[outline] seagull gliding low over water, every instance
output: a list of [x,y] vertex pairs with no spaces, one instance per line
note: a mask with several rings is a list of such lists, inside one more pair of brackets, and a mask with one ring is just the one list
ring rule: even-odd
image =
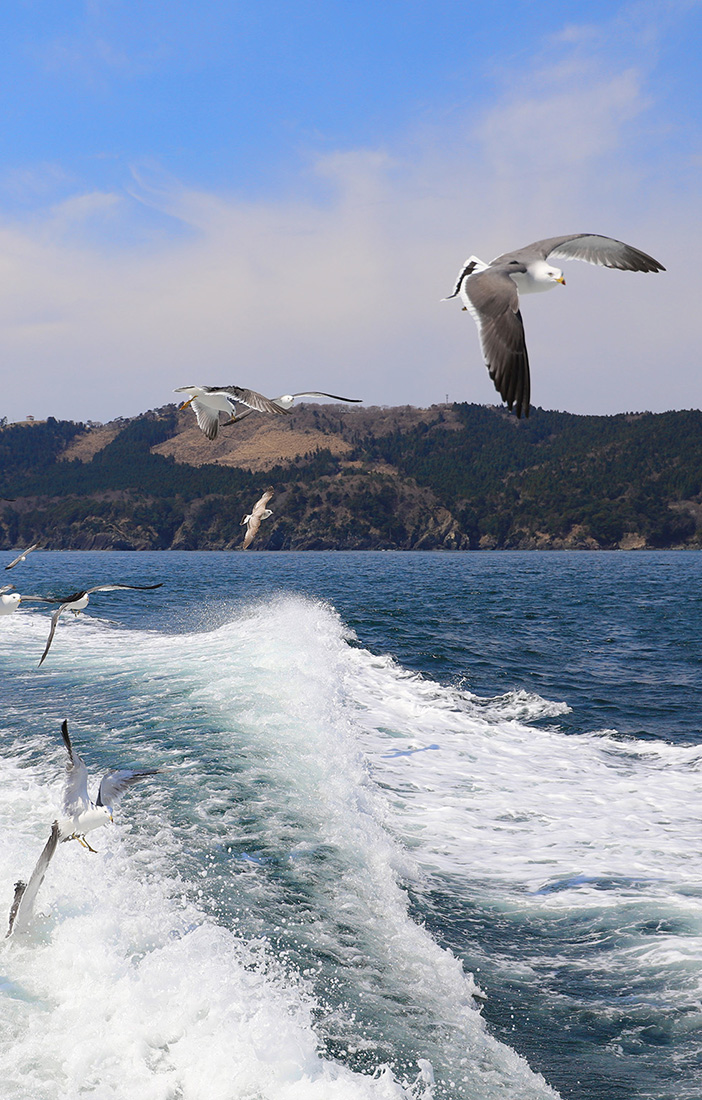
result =
[[141,779],[160,773],[160,769],[130,769],[112,770],[103,776],[95,802],[91,801],[88,795],[88,775],[86,766],[79,754],[73,749],[68,730],[68,722],[64,719],[61,729],[63,740],[68,753],[63,809],[65,817],[58,820],[58,839],[62,842],[76,839],[88,849],[94,851],[85,839],[85,834],[112,821],[114,807],[127,789]]
[[35,543],[23,551],[11,562],[5,566],[6,571],[13,568],[18,564],[25,561],[27,555],[34,551],[39,547],[39,543]]
[[565,282],[562,271],[548,264],[548,258],[577,259],[593,264],[629,271],[657,272],[666,270],[656,259],[624,243],[605,236],[590,234],[575,234],[541,240],[520,249],[500,255],[487,264],[472,255],[463,265],[452,293],[444,301],[459,295],[478,326],[484,359],[490,376],[502,398],[518,417],[529,415],[530,397],[530,380],[528,356],[519,304],[519,294],[545,291]]
[[152,585],[105,584],[93,587],[87,590],[81,590],[63,598],[42,598],[44,602],[58,603],[60,606],[52,613],[50,631],[45,649],[39,662],[40,667],[49,652],[60,615],[66,610],[72,610],[76,615],[86,607],[89,601],[89,596],[94,593],[121,590],[152,590],[162,586],[162,582]]
[[96,852],[87,841],[85,834],[113,821],[113,809],[128,788],[140,780],[162,772],[160,768],[135,770],[131,769],[112,770],[103,776],[95,803],[88,796],[88,775],[86,765],[73,747],[70,739],[67,720],[63,720],[61,729],[63,740],[68,753],[63,803],[64,818],[54,821],[50,836],[27,883],[19,880],[15,885],[15,892],[9,916],[9,927],[6,935],[26,931],[30,923],[37,894],[59,843],[76,839],[91,852]]

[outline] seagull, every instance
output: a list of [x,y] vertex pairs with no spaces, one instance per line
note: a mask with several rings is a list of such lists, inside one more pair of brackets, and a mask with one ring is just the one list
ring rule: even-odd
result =
[[36,897],[59,842],[65,842],[76,839],[92,853],[96,850],[87,842],[85,834],[112,821],[114,807],[126,790],[141,779],[158,773],[163,769],[115,770],[106,773],[101,782],[95,804],[89,799],[87,789],[87,769],[81,757],[73,748],[68,731],[68,723],[65,719],[60,730],[68,753],[63,808],[65,817],[53,822],[51,833],[28,882],[18,881],[15,885],[15,892],[9,915],[9,926],[6,936],[26,931],[31,918]]
[[15,882],[15,892],[9,916],[9,925],[6,937],[10,936],[13,932],[22,932],[27,930],[32,914],[37,893],[43,881],[50,862],[55,852],[59,838],[59,821],[54,821],[50,835],[28,882],[21,881]]
[[90,851],[95,851],[86,840],[85,834],[108,823],[113,821],[113,809],[119,799],[128,788],[143,778],[158,774],[161,768],[136,770],[130,769],[112,770],[103,776],[95,803],[89,799],[87,787],[88,779],[87,768],[79,754],[73,749],[68,730],[68,722],[64,719],[61,729],[63,740],[68,752],[63,808],[65,817],[58,820],[58,839],[62,842],[76,839]]
[[72,610],[76,616],[88,605],[90,595],[94,593],[119,590],[152,590],[162,586],[162,582],[152,585],[141,585],[109,584],[96,586],[87,590],[81,590],[63,598],[57,598],[43,597],[44,602],[58,603],[60,606],[52,613],[50,631],[46,646],[39,663],[39,668],[47,655],[52,642],[58,621],[64,610]]
[[243,517],[241,525],[246,524],[247,528],[242,549],[246,550],[249,546],[258,532],[262,520],[267,518],[274,513],[266,506],[274,494],[274,488],[270,485],[254,506],[251,513]]
[[7,571],[13,568],[21,562],[25,561],[27,555],[35,550],[39,547],[40,543],[35,543],[25,550],[10,563],[4,567]]
[[[288,412],[293,405],[296,398],[305,397],[325,397],[337,401],[341,401],[351,403],[361,403],[363,399],[352,399],[317,391],[304,391],[293,394],[287,394],[271,399],[273,403],[277,405],[283,410]],[[225,426],[239,421],[250,415],[254,410],[248,407],[246,410],[231,417],[230,421],[225,421]]]
[[517,417],[529,416],[530,394],[529,365],[518,294],[540,292],[565,283],[562,271],[548,263],[549,258],[576,259],[597,265],[629,271],[657,272],[666,270],[656,259],[616,239],[594,234],[572,234],[538,241],[523,248],[500,255],[487,264],[472,255],[463,265],[453,291],[444,301],[460,295],[466,309],[471,313],[478,326],[483,355],[489,374],[502,398]]
[[238,402],[247,406],[253,410],[281,415],[290,411],[255,391],[235,386],[220,387],[200,386],[185,386],[174,389],[176,393],[184,392],[192,395],[180,407],[180,411],[191,404],[196,416],[198,425],[208,439],[213,440],[217,437],[219,425],[219,411],[225,412],[231,417],[235,410],[235,403]]

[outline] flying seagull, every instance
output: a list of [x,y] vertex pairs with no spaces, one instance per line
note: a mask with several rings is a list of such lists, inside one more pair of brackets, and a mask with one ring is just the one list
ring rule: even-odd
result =
[[463,265],[452,293],[444,301],[459,295],[477,324],[484,358],[489,374],[502,398],[518,417],[529,415],[530,395],[529,365],[518,294],[540,292],[565,283],[562,271],[548,263],[549,258],[576,259],[597,265],[629,271],[656,272],[666,269],[650,256],[618,240],[595,234],[574,234],[538,241],[523,248],[501,255],[487,264],[472,255]]
[[246,525],[247,529],[244,540],[243,549],[246,550],[249,546],[258,532],[262,520],[267,518],[274,513],[266,506],[274,494],[274,488],[270,485],[254,506],[251,513],[243,517],[240,525]]
[[66,816],[58,821],[58,839],[62,842],[76,839],[90,851],[94,851],[85,838],[85,834],[112,821],[114,807],[126,790],[141,779],[159,773],[161,769],[146,769],[138,770],[128,769],[112,770],[103,776],[95,802],[89,800],[87,787],[88,775],[86,766],[79,754],[73,749],[68,730],[68,722],[64,719],[61,729],[63,740],[68,753],[63,809]]
[[60,605],[51,615],[51,626],[47,643],[39,663],[40,667],[49,651],[60,615],[66,610],[72,610],[76,616],[88,605],[90,595],[94,593],[119,590],[152,590],[162,586],[162,582],[152,585],[140,585],[110,584],[95,586],[90,589],[78,591],[64,598],[41,598],[46,602],[56,603]]
[[91,852],[96,852],[87,841],[85,834],[112,821],[114,807],[128,788],[143,778],[160,773],[161,769],[115,770],[106,773],[102,780],[95,803],[89,799],[87,787],[88,778],[87,769],[80,755],[74,750],[69,736],[67,720],[63,720],[61,731],[68,754],[63,806],[64,818],[54,821],[50,836],[27,883],[19,880],[15,885],[15,892],[9,916],[9,927],[6,935],[26,931],[31,918],[36,897],[58,843],[76,839]]
[[39,547],[40,543],[35,543],[20,553],[12,562],[5,566],[6,571],[13,568],[18,564],[24,561],[28,555]]
[[[293,394],[287,394],[271,399],[273,403],[277,405],[283,410],[287,412],[293,405],[296,398],[305,397],[324,397],[329,398],[335,401],[341,401],[351,403],[361,403],[363,399],[352,399],[317,391],[303,391]],[[231,417],[230,421],[225,421],[225,426],[229,424],[238,422],[251,414],[255,410],[248,408],[243,411]]]
[[255,391],[235,386],[218,387],[202,386],[185,386],[174,389],[176,393],[187,393],[191,395],[180,407],[181,410],[191,405],[196,415],[198,425],[208,439],[214,440],[218,434],[220,412],[226,412],[231,418],[235,411],[235,403],[238,402],[247,406],[253,410],[281,415],[289,411]]
[[59,822],[55,821],[49,838],[27,883],[19,880],[15,885],[15,892],[9,915],[9,925],[6,938],[14,932],[22,932],[26,931],[32,916],[34,905],[38,891],[44,879],[47,869],[56,849],[59,838]]

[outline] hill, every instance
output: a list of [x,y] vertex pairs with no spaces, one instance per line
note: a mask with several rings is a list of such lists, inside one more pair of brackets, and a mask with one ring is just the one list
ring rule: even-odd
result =
[[274,515],[264,523],[253,549],[495,549],[698,548],[702,546],[702,415],[701,411],[584,416],[535,409],[528,421],[519,421],[500,408],[464,404],[387,408],[302,404],[283,419],[254,414],[222,430],[212,443],[197,429],[191,410],[180,412],[173,405],[105,425],[86,425],[54,420],[5,425],[0,430],[0,496],[16,499],[0,504],[0,546],[5,549],[37,541],[54,549],[230,549],[242,544],[240,519],[268,484],[275,486]]

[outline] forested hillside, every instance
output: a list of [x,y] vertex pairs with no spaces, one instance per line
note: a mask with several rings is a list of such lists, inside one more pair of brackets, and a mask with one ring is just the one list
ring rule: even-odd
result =
[[222,428],[215,443],[203,438],[190,411],[171,406],[103,426],[55,421],[9,425],[0,428],[0,496],[13,499],[0,503],[0,545],[5,549],[38,541],[48,548],[177,549],[222,549],[240,546],[243,534],[240,521],[266,486],[274,486],[273,516],[265,522],[252,549],[324,549],[656,548],[702,547],[702,413],[698,411],[594,417],[534,410],[529,420],[518,421],[500,408],[456,404],[420,409],[301,405],[284,419],[252,414],[240,423]]

